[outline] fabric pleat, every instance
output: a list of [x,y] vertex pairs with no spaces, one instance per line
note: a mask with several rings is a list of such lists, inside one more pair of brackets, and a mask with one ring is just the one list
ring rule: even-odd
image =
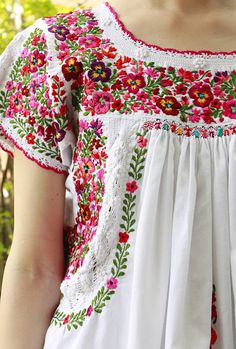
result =
[[210,153],[207,141],[203,140],[200,144],[196,139],[183,138],[181,146],[178,168],[174,208],[172,234],[171,265],[166,324],[165,343],[164,349],[190,349],[208,348],[210,343],[211,323],[212,268],[212,218]]
[[[127,348],[133,349],[152,348],[160,348],[162,335],[164,330],[165,306],[167,300],[170,256],[171,236],[171,216],[173,201],[173,189],[174,175],[173,167],[174,147],[170,145],[170,150],[168,144],[168,139],[164,133],[160,133],[158,136],[154,134],[155,140],[151,139],[149,143],[153,143],[147,156],[146,168],[149,170],[144,173],[143,185],[144,191],[140,199],[140,208],[138,213],[139,221],[137,228],[133,263],[134,265],[131,298],[129,312],[129,327]],[[173,174],[167,177],[167,173]],[[138,335],[142,332],[142,336]]]

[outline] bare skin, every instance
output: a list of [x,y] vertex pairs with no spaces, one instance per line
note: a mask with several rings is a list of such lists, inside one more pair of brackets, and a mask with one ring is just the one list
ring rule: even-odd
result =
[[168,0],[163,1],[157,0],[134,0],[130,1],[122,0],[110,0],[109,2],[116,11],[128,30],[129,30],[139,39],[141,39],[148,43],[158,45],[164,48],[174,48],[180,50],[202,50],[202,49],[214,51],[231,51],[236,50],[236,27],[235,23],[236,7],[236,1],[228,0],[224,1],[218,0],[195,1],[195,0]]

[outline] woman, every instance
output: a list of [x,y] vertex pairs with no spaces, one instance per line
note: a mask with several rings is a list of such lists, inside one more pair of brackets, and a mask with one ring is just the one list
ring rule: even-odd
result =
[[236,334],[234,309],[236,289],[235,230],[236,188],[235,184],[236,156],[235,120],[236,98],[235,1],[181,1],[135,0],[128,2],[104,2],[95,7],[38,19],[34,24],[15,36],[1,57],[0,73],[1,147],[14,158],[15,221],[13,242],[4,273],[0,311],[0,347],[7,349],[23,348],[40,349],[74,348],[99,349],[206,349],[234,349],[236,344]]

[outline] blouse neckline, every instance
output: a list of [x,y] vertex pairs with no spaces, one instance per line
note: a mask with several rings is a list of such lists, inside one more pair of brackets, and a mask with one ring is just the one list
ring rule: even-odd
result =
[[128,30],[120,18],[119,15],[109,2],[103,0],[100,4],[93,8],[92,11],[97,21],[98,26],[102,31],[102,37],[106,43],[107,39],[113,47],[116,48],[118,54],[149,63],[151,62],[162,67],[171,67],[193,71],[198,70],[209,70],[214,72],[219,71],[236,71],[236,50],[226,52],[224,51],[196,50],[180,50],[172,48],[164,48],[158,45],[146,43],[144,40],[141,40],[134,36],[132,32]]
[[197,50],[188,50],[190,49],[182,50],[178,49],[169,47],[165,48],[160,46],[160,45],[149,43],[139,38],[133,33],[129,30],[121,19],[119,14],[113,6],[106,0],[102,2],[107,8],[113,16],[113,18],[121,29],[124,34],[128,36],[129,36],[130,40],[134,41],[134,42],[142,44],[145,47],[152,48],[158,51],[173,52],[183,54],[188,53],[194,55],[198,55],[202,53],[204,54],[213,55],[235,55],[236,53],[236,48],[235,50],[227,51],[214,51],[205,49]]

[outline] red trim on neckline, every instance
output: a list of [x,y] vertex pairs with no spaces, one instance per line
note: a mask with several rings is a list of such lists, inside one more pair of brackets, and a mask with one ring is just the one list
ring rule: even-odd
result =
[[145,42],[144,40],[138,38],[129,30],[126,27],[122,20],[121,20],[119,15],[114,8],[108,1],[104,1],[103,3],[114,16],[115,19],[118,24],[124,33],[125,33],[134,41],[138,43],[140,43],[147,47],[150,47],[155,49],[158,51],[172,52],[181,54],[188,53],[195,55],[200,55],[198,54],[204,53],[210,55],[231,55],[236,54],[236,50],[228,51],[219,51],[203,50],[205,49],[199,50],[181,50],[173,48],[164,48],[158,45]]

